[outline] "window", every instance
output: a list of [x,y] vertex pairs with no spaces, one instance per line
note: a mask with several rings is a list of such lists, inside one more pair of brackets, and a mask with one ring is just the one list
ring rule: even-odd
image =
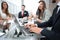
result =
[[38,4],[39,0],[24,0],[24,3],[26,7],[26,11],[27,10],[31,12],[36,13],[37,7],[38,9]]

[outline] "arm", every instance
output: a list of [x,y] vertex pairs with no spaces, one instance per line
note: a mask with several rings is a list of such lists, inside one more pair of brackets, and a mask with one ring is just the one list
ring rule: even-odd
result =
[[45,22],[41,23],[37,23],[38,27],[51,27],[52,26],[53,16],[54,18],[54,13],[55,9],[54,8],[53,13],[49,20]]
[[51,39],[54,40],[56,37],[57,33],[53,32],[55,31],[50,31],[46,29],[43,29],[41,32],[42,35],[51,40]]
[[40,28],[36,27],[31,27],[30,30],[30,32],[34,32],[35,33],[40,34],[40,33],[48,39],[53,40],[55,39],[56,40],[56,38],[59,38],[60,40],[60,33],[59,33],[52,31],[45,29]]
[[51,27],[52,25],[52,16],[47,22],[39,23],[37,23],[38,27],[49,27],[47,26]]

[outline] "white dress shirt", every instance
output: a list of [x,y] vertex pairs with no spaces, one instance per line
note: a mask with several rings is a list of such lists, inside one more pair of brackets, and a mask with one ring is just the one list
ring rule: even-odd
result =
[[60,9],[60,1],[56,4],[59,6],[58,9],[57,14]]

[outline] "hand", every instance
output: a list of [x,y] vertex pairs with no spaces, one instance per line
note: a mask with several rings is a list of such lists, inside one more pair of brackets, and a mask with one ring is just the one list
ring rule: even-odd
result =
[[30,32],[34,32],[35,33],[40,34],[43,29],[41,28],[35,27],[31,27],[30,30]]
[[32,20],[32,16],[30,16],[29,15],[28,20]]
[[42,20],[38,19],[36,20],[41,23],[42,23]]
[[28,17],[23,17],[23,20],[26,20],[27,18]]
[[3,20],[0,20],[0,24],[3,24]]
[[27,28],[36,27],[36,25],[34,24],[28,24],[28,23],[24,25],[26,29]]
[[25,28],[29,28],[29,24],[27,23],[25,24],[24,25]]
[[11,18],[9,17],[5,18],[8,20],[11,20]]

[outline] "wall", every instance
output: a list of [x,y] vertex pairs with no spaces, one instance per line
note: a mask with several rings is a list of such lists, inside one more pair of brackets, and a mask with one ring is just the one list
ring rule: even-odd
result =
[[[26,10],[30,11],[29,12],[29,15],[32,11],[34,15],[35,14],[39,4],[38,3],[39,0],[22,0],[24,1],[18,0],[20,1],[16,0],[4,0],[2,1],[7,1],[7,2],[9,5],[9,12],[13,14],[18,15],[18,14],[21,9],[22,2],[25,2],[23,4],[27,5],[26,6]],[[52,13],[53,10],[56,5],[56,3],[52,3],[52,0],[44,0],[46,3],[47,9]],[[0,4],[1,2],[1,0],[0,0]],[[1,8],[0,7],[0,9],[1,9]]]
[[31,11],[34,15],[35,14],[38,7],[38,4],[39,0],[24,0],[24,4],[26,5],[26,10],[28,10],[31,14]]
[[1,9],[1,0],[0,1],[0,11]]
[[51,12],[52,13],[54,8],[56,7],[56,3],[52,3],[52,0],[49,0],[49,9]]

